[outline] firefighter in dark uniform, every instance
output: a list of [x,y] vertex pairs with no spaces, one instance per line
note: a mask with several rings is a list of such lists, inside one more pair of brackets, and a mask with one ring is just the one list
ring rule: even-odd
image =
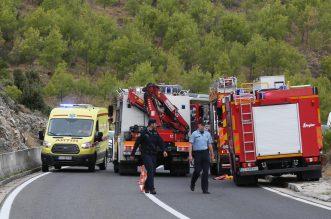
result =
[[194,171],[192,176],[191,181],[190,187],[193,192],[195,188],[195,184],[200,175],[201,170],[202,172],[201,183],[201,187],[204,194],[210,194],[208,190],[208,174],[210,166],[210,159],[214,161],[214,155],[213,151],[211,134],[205,130],[205,126],[204,122],[200,122],[199,126],[197,130],[193,132],[190,138],[190,143],[193,145],[189,149],[189,159],[191,163],[194,157]]
[[143,163],[147,171],[147,178],[145,184],[145,188],[144,186],[145,193],[156,194],[154,183],[154,177],[156,170],[156,166],[157,154],[159,151],[163,152],[163,156],[167,158],[167,153],[165,150],[165,145],[162,139],[159,135],[156,130],[157,124],[155,119],[150,119],[148,123],[148,127],[142,131],[136,141],[133,149],[131,154],[131,158],[133,161],[136,150],[140,146],[141,155],[142,157]]

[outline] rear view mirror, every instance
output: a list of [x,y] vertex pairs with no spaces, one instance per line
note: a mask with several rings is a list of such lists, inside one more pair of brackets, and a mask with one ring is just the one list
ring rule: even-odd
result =
[[113,107],[114,106],[110,105],[108,107],[108,115],[109,117],[113,117]]
[[98,141],[102,141],[103,135],[103,133],[102,132],[98,132],[95,140]]
[[38,135],[39,133],[39,140],[44,140],[44,132],[43,131],[39,131]]

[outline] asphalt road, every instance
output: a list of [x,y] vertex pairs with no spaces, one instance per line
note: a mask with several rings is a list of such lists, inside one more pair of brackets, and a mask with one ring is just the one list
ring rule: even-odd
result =
[[[119,176],[111,170],[88,173],[86,168],[67,168],[59,171],[55,171],[34,181],[22,190],[14,200],[10,213],[10,218],[14,219],[59,218],[63,219],[107,218],[155,218],[159,219],[168,218],[176,218],[172,214],[163,209],[139,191],[137,184],[138,176]],[[161,173],[156,178],[157,198],[182,214],[190,218],[224,218],[228,219],[237,218],[264,218],[273,219],[308,218],[331,219],[331,211],[293,200],[268,191],[258,187],[237,187],[230,181],[215,181],[210,178],[210,195],[202,194],[198,183],[195,193],[189,190],[189,177],[174,177]]]

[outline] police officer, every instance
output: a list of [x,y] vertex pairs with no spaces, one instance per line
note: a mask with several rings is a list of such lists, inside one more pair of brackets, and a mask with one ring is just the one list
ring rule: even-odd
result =
[[140,146],[143,163],[147,171],[147,178],[145,184],[145,188],[144,186],[145,193],[156,194],[154,186],[154,177],[156,170],[156,162],[158,150],[159,151],[163,152],[163,156],[167,158],[167,153],[165,150],[165,145],[162,139],[156,131],[157,124],[155,119],[150,119],[148,123],[148,127],[142,131],[136,141],[133,149],[131,154],[131,158],[133,161],[136,150]]
[[201,183],[201,187],[204,194],[210,194],[208,190],[208,174],[210,166],[210,159],[214,160],[214,155],[213,151],[211,134],[205,130],[205,122],[200,122],[197,130],[193,132],[190,138],[190,143],[193,145],[189,149],[189,160],[191,163],[194,157],[194,171],[191,179],[191,183],[190,187],[192,191],[194,191],[196,182],[200,175],[201,170],[202,172]]

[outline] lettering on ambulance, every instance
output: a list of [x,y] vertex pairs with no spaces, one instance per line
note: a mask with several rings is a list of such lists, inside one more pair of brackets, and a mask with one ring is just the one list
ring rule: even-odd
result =
[[76,139],[56,139],[55,142],[71,143],[78,143],[78,140]]

